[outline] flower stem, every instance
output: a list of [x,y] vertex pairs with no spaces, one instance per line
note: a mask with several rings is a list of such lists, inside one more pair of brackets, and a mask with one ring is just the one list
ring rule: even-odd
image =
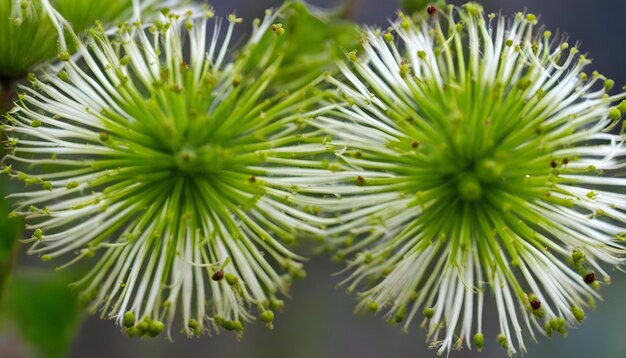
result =
[[5,77],[0,76],[0,113],[4,113],[8,111],[12,108],[13,104],[13,100],[15,99],[16,93],[16,84],[17,82],[15,78]]

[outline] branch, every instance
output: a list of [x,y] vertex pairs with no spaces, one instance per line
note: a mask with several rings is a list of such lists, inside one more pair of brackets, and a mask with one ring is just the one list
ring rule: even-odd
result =
[[349,20],[353,20],[360,6],[361,0],[348,0],[346,4],[345,11],[343,15],[343,18]]

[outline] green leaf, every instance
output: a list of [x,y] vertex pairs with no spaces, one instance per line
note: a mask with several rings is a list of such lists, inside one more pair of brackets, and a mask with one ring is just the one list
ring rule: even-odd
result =
[[11,210],[10,205],[4,198],[6,193],[7,181],[5,177],[1,177],[0,180],[0,303],[4,294],[6,283],[11,274],[16,250],[16,244],[24,227],[23,220],[18,218],[9,218],[9,214]]
[[66,356],[81,316],[82,306],[68,285],[70,281],[67,274],[32,270],[24,272],[17,272],[11,282],[4,307],[4,317],[12,321],[23,339],[39,350],[42,356],[53,358]]

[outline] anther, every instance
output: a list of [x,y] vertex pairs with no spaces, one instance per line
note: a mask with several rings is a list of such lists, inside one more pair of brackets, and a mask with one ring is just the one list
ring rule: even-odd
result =
[[533,310],[539,310],[541,307],[541,302],[537,299],[532,299],[534,300],[530,301],[530,306],[531,306]]
[[474,337],[474,342],[477,348],[477,349],[479,353],[482,349],[484,344],[484,337],[482,333],[476,333]]
[[433,308],[429,307],[423,310],[423,315],[424,315],[426,319],[430,319],[434,316],[434,312],[435,312]]
[[274,315],[273,311],[269,310],[266,310],[261,313],[260,317],[263,322],[270,323],[274,320]]
[[224,277],[224,272],[221,270],[219,270],[214,273],[211,278],[215,281],[219,281],[223,279]]
[[238,277],[235,275],[231,273],[228,273],[225,275],[226,281],[230,286],[236,285],[238,282]]
[[123,321],[123,326],[127,328],[130,328],[134,326],[135,324],[135,316],[133,312],[132,311],[128,311],[124,314]]

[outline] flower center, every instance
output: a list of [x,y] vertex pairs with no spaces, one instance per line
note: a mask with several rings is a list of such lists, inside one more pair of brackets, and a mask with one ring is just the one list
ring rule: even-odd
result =
[[174,162],[177,169],[181,172],[192,175],[197,174],[215,173],[218,172],[224,168],[226,162],[230,156],[230,150],[226,149],[219,145],[209,145],[211,144],[196,148],[189,146],[182,147],[174,155]]
[[481,198],[482,194],[482,188],[481,183],[476,176],[471,173],[463,173],[460,178],[458,182],[458,190],[461,197],[466,200],[477,200]]
[[459,172],[456,177],[457,187],[458,193],[462,199],[472,201],[481,199],[483,194],[483,190],[495,185],[500,180],[504,174],[504,165],[500,164],[495,160],[488,157],[477,161],[464,170]]

